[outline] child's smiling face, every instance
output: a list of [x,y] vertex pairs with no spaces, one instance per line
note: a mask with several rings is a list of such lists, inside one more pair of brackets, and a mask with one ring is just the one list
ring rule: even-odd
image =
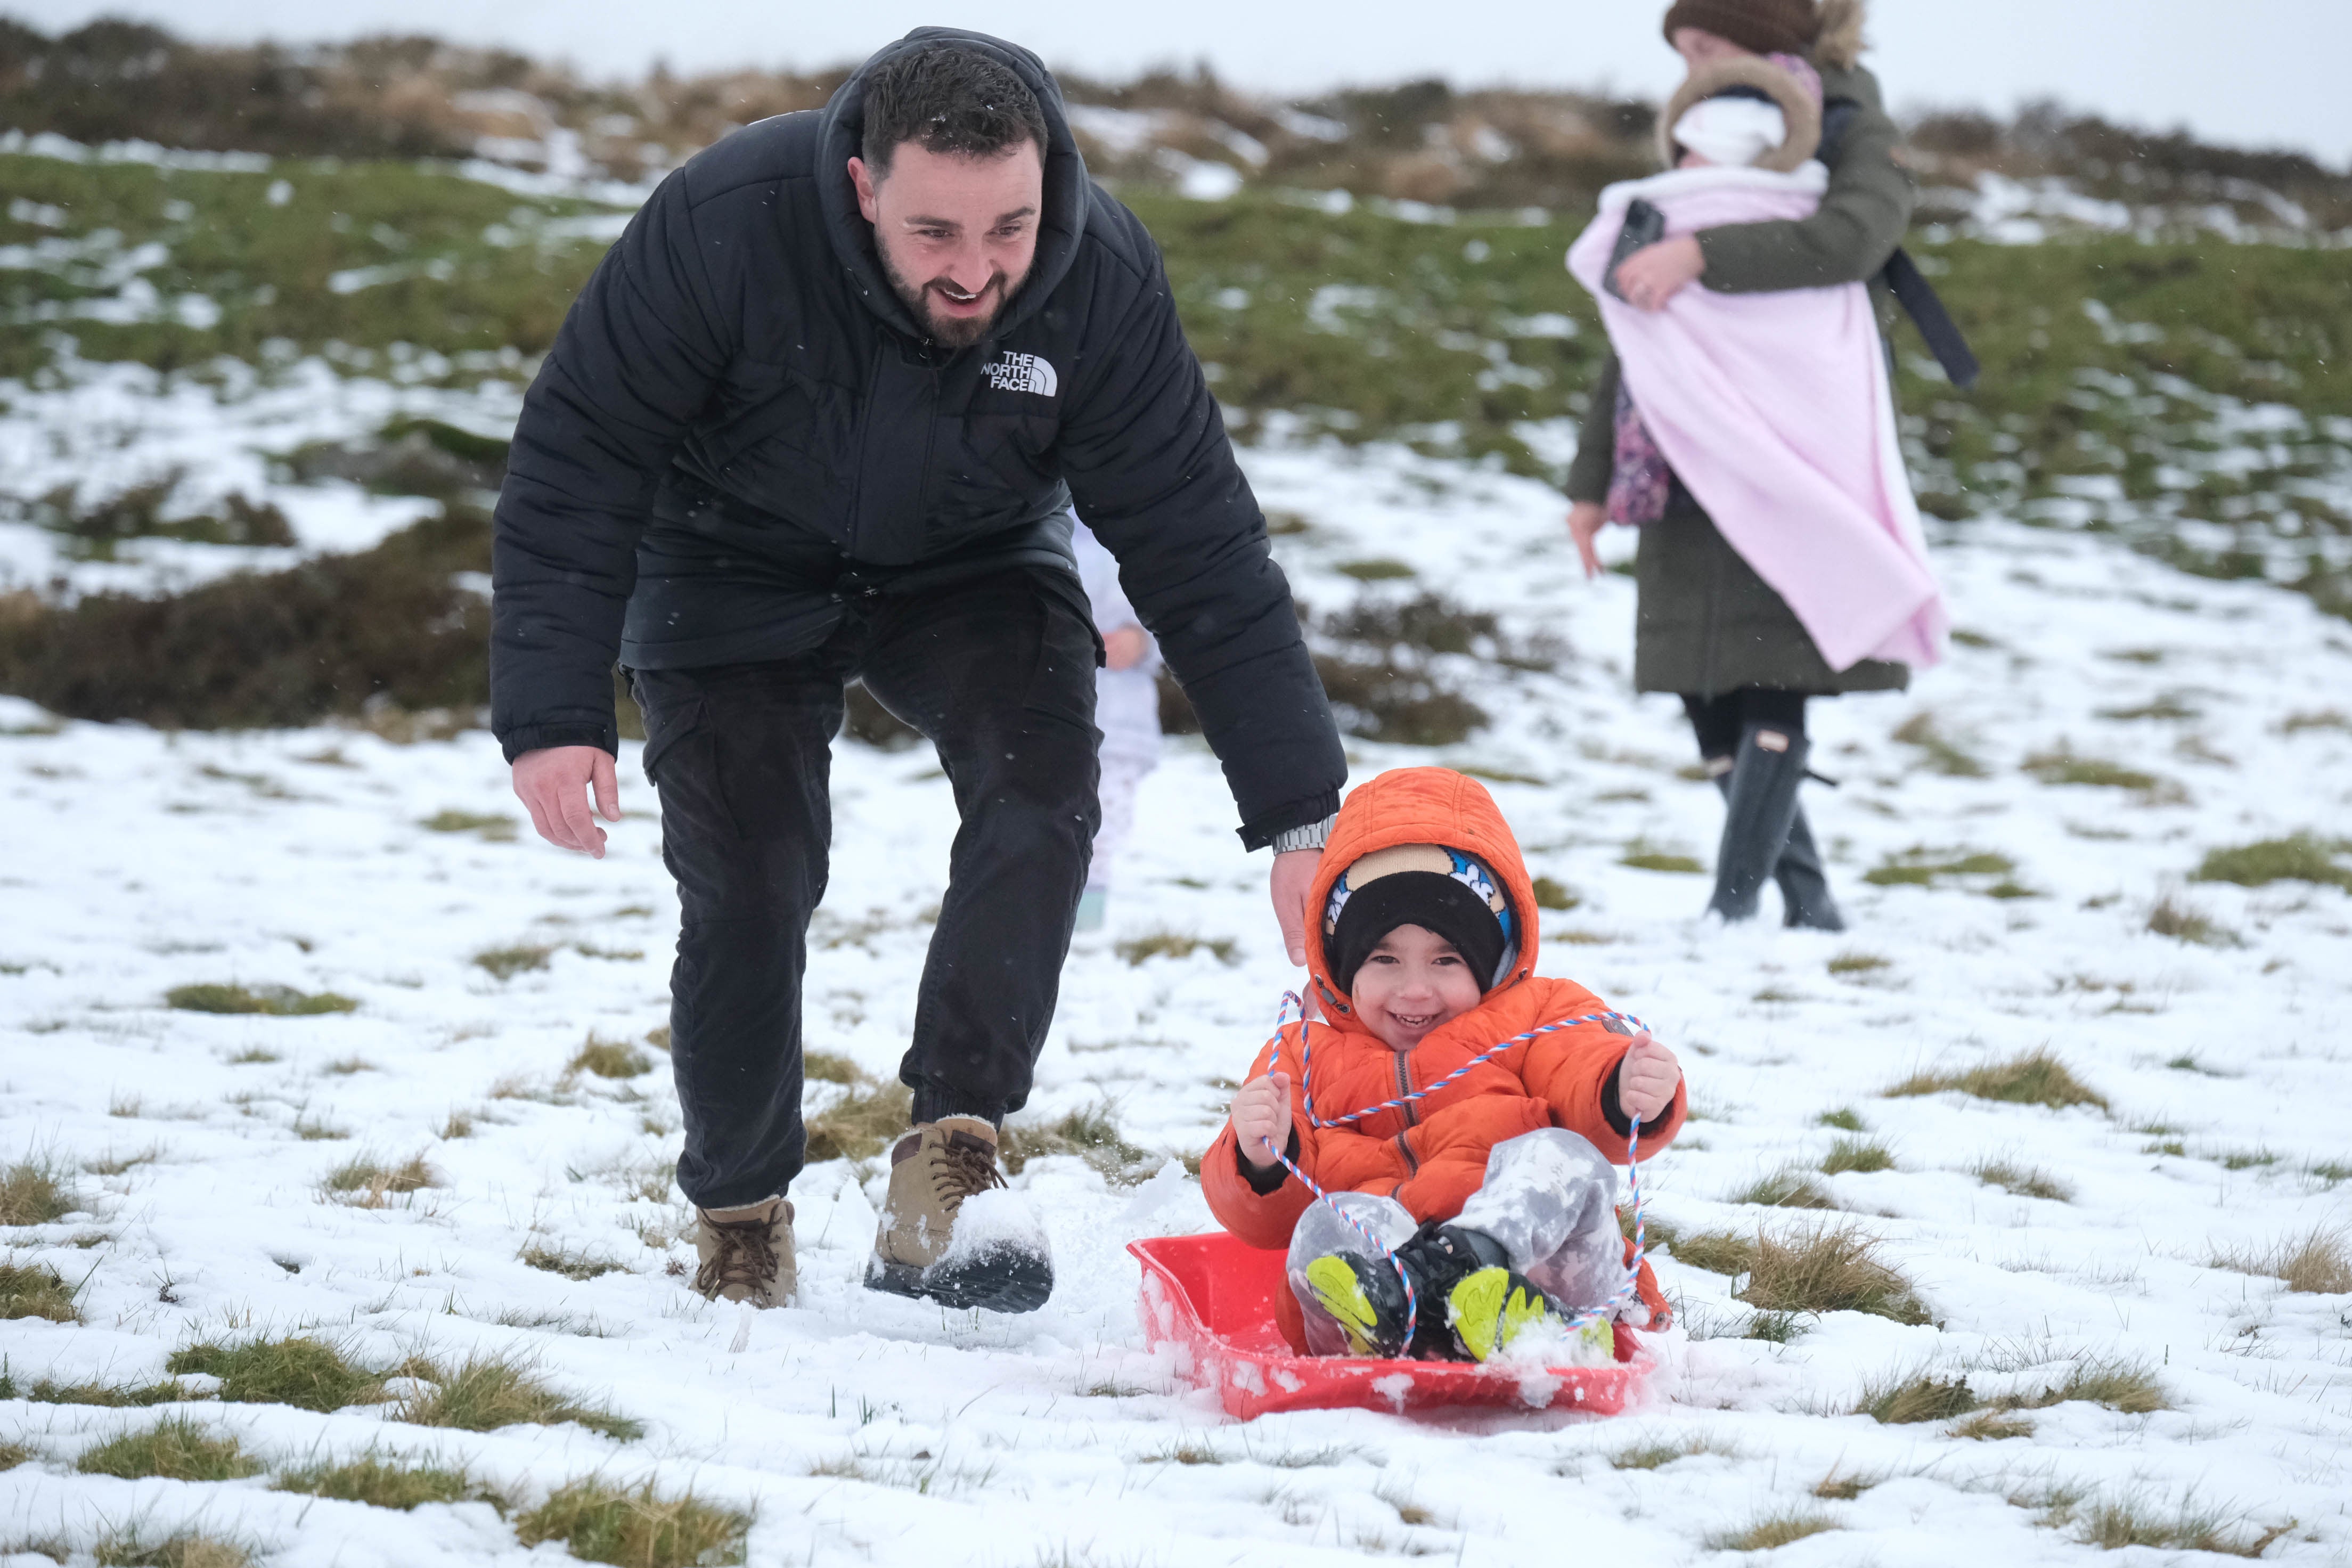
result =
[[1365,959],[1355,975],[1349,997],[1359,1019],[1393,1050],[1411,1050],[1439,1026],[1475,1007],[1483,995],[1481,980],[1450,942],[1421,926],[1406,924],[1392,929]]

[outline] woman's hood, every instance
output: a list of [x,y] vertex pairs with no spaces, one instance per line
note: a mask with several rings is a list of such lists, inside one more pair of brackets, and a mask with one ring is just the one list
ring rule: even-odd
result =
[[1422,767],[1387,772],[1351,791],[1339,814],[1308,897],[1307,942],[1310,980],[1325,1014],[1337,1026],[1356,1028],[1347,997],[1330,984],[1323,941],[1323,913],[1334,885],[1349,866],[1373,851],[1408,844],[1431,844],[1461,850],[1482,860],[1501,881],[1511,906],[1519,950],[1508,974],[1486,994],[1490,997],[1523,982],[1534,970],[1539,952],[1538,918],[1532,883],[1518,845],[1488,791],[1475,780],[1447,768]]

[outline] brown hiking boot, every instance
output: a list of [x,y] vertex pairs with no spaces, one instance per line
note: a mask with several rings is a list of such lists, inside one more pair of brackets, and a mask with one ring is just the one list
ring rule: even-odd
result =
[[985,1119],[954,1116],[916,1126],[893,1150],[888,1191],[866,1280],[868,1289],[933,1300],[953,1308],[982,1308],[1007,1312],[1032,1311],[1047,1300],[1054,1279],[1046,1238],[1024,1200],[1008,1191],[997,1163],[997,1131]]
[[762,1309],[788,1304],[796,1291],[796,1269],[792,1226],[794,1213],[790,1203],[780,1196],[745,1208],[715,1210],[698,1208],[697,1249],[700,1263],[692,1288],[709,1299],[750,1302]]

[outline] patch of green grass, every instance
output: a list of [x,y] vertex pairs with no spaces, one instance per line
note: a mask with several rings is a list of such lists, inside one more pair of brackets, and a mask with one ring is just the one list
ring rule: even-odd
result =
[[1978,1408],[1980,1402],[1962,1379],[1939,1379],[1924,1373],[1916,1373],[1867,1383],[1854,1408],[1854,1414],[1868,1415],[1884,1425],[1914,1425],[1956,1418]]
[[259,1046],[248,1046],[225,1058],[229,1065],[263,1065],[275,1063],[282,1059],[280,1054]]
[[1618,862],[1621,866],[1659,873],[1687,875],[1704,875],[1706,868],[1700,861],[1687,855],[1659,849],[1644,840],[1637,838],[1627,845]]
[[1836,1140],[1818,1168],[1824,1175],[1847,1173],[1874,1173],[1895,1169],[1895,1161],[1891,1152],[1881,1142],[1849,1137]]
[[2209,882],[2226,882],[2259,888],[2282,880],[2296,880],[2352,889],[2352,869],[2338,864],[2336,858],[2352,848],[2346,840],[2324,841],[2309,834],[2297,835],[2209,851],[2191,879]]
[[318,1463],[281,1473],[272,1481],[273,1489],[362,1503],[373,1507],[406,1510],[423,1504],[485,1500],[505,1512],[508,1505],[504,1496],[461,1468],[451,1468],[431,1464],[416,1464],[371,1452],[357,1459],[339,1464]]
[[1895,742],[1920,749],[1926,765],[1932,771],[1948,776],[1975,778],[1986,776],[1988,770],[1979,759],[1940,732],[1931,714],[1923,711],[1908,719],[1891,734]]
[[2097,717],[2115,721],[2189,721],[2201,717],[2201,711],[2189,705],[2177,695],[2166,694],[2146,703],[2131,707],[2102,709]]
[[632,1568],[692,1568],[704,1564],[742,1563],[750,1516],[695,1498],[691,1493],[671,1499],[658,1495],[650,1483],[633,1490],[592,1478],[569,1484],[514,1521],[517,1537],[526,1547],[550,1541],[562,1541],[573,1558]]
[[474,814],[452,809],[445,809],[417,825],[430,831],[446,834],[475,833],[487,842],[502,843],[513,841],[517,836],[517,825],[511,817],[502,815]]
[[1582,898],[1562,883],[1549,877],[1537,877],[1532,885],[1535,900],[1538,909],[1561,912],[1571,911],[1581,905]]
[[325,1065],[320,1070],[326,1075],[349,1077],[362,1072],[382,1070],[373,1063],[362,1058],[352,1056],[337,1059]]
[[1741,1337],[1748,1340],[1780,1344],[1792,1343],[1802,1332],[1802,1314],[1788,1311],[1758,1311],[1753,1313]]
[[21,1397],[32,1402],[110,1408],[143,1408],[194,1398],[182,1384],[173,1382],[110,1384],[93,1381],[64,1385],[44,1378],[20,1392],[6,1374],[0,1372],[0,1398]]
[[1865,873],[1863,880],[1873,886],[1934,886],[1943,879],[2012,877],[2016,864],[2004,855],[1987,851],[1935,850],[1920,846],[1888,857],[1879,866]]
[[509,979],[518,973],[547,968],[554,948],[546,944],[517,944],[485,950],[474,954],[471,962],[502,982]]
[[1755,1237],[1726,1231],[1675,1237],[1667,1246],[1670,1256],[1676,1261],[1707,1272],[1728,1276],[1745,1274],[1753,1268],[1759,1246]]
[[235,1438],[215,1437],[185,1416],[171,1416],[142,1431],[129,1433],[88,1449],[76,1461],[79,1471],[131,1479],[152,1477],[189,1481],[224,1481],[253,1475],[264,1468],[261,1461],[245,1454]]
[[567,1076],[586,1072],[609,1080],[640,1076],[651,1070],[652,1059],[631,1044],[601,1040],[592,1033],[582,1047],[569,1061],[564,1070]]
[[68,1289],[56,1270],[46,1265],[0,1261],[0,1321],[38,1319],[59,1323],[73,1323],[80,1321],[75,1290]]
[[2062,746],[2056,750],[2031,754],[2022,764],[2023,770],[2045,784],[2114,788],[2145,792],[2158,791],[2165,783],[2156,775],[2105,760],[2079,756]]
[[392,1164],[362,1152],[333,1169],[320,1181],[321,1191],[338,1200],[361,1208],[383,1208],[392,1196],[410,1194],[440,1184],[438,1174],[420,1153]]
[[2305,1167],[2305,1173],[2331,1187],[2352,1179],[2352,1161],[2336,1160],[2313,1163]]
[[45,1156],[23,1159],[0,1171],[0,1226],[28,1226],[51,1223],[79,1210],[80,1200],[70,1186],[64,1168]]
[[1727,1202],[1785,1208],[1828,1210],[1839,1207],[1833,1197],[1805,1173],[1792,1166],[1769,1173],[1727,1198]]
[[1417,575],[1416,570],[1408,563],[1390,558],[1371,558],[1341,563],[1335,570],[1362,582],[1395,581],[1412,578]]
[[1823,1112],[1815,1118],[1817,1125],[1855,1133],[1866,1131],[1868,1127],[1857,1111],[1849,1107]]
[[323,1414],[382,1398],[384,1375],[353,1364],[338,1348],[317,1339],[298,1336],[249,1342],[233,1345],[210,1341],[175,1350],[166,1362],[166,1371],[175,1375],[209,1374],[222,1379],[217,1397],[230,1403],[278,1404]]
[[426,1367],[416,1373],[428,1386],[402,1403],[395,1417],[415,1425],[487,1433],[519,1424],[554,1425],[572,1421],[617,1440],[631,1441],[644,1435],[641,1423],[562,1395],[536,1376],[521,1363],[509,1357],[476,1355],[450,1369]]
[[1711,1551],[1747,1552],[1774,1550],[1814,1535],[1840,1529],[1836,1521],[1821,1513],[1797,1509],[1772,1512],[1740,1529],[1709,1536],[1706,1543]]
[[552,1247],[541,1244],[525,1246],[517,1256],[527,1266],[575,1280],[584,1281],[610,1273],[625,1271],[624,1265],[605,1258],[566,1247]]
[[2042,1048],[2003,1061],[1956,1073],[1923,1072],[1910,1076],[1885,1091],[1887,1098],[1917,1097],[1956,1090],[1980,1099],[2000,1102],[2036,1105],[2057,1109],[2085,1105],[2106,1110],[2110,1105],[2105,1097],[2082,1083],[2062,1061]]
[[1832,956],[1827,963],[1827,972],[1833,975],[1847,975],[1874,973],[1892,967],[1892,961],[1882,956],[1858,951],[1850,950]]
[[2014,1195],[2060,1202],[2071,1202],[2074,1194],[2072,1186],[2040,1167],[2023,1166],[2005,1159],[1982,1161],[1969,1168],[1969,1173],[1985,1184],[1998,1187]]
[[235,984],[195,984],[171,988],[164,996],[171,1008],[220,1015],[254,1015],[272,1016],[303,1016],[352,1012],[360,1005],[357,1000],[331,992],[307,994],[287,986],[266,986],[256,989]]
[[1115,1183],[1139,1180],[1152,1173],[1163,1160],[1125,1139],[1108,1103],[1070,1111],[1051,1124],[1008,1121],[1000,1135],[999,1154],[1006,1173],[1018,1174],[1033,1158],[1064,1154],[1078,1156]]
[[1837,1311],[1856,1311],[1914,1326],[1931,1321],[1909,1281],[1878,1257],[1879,1242],[1848,1225],[1821,1226],[1782,1238],[1761,1235],[1739,1298],[1760,1310],[1818,1314]]
[[1710,1434],[1697,1433],[1675,1438],[1643,1441],[1611,1454],[1609,1462],[1613,1469],[1655,1471],[1684,1458],[1703,1456],[1739,1458],[1739,1450]]
[[2276,1152],[2266,1149],[2225,1151],[2213,1157],[2226,1170],[2233,1172],[2267,1167],[2279,1163],[2280,1157]]
[[1232,938],[1202,938],[1193,934],[1162,931],[1118,941],[1114,947],[1117,955],[1131,965],[1139,965],[1154,958],[1161,957],[1182,960],[1197,952],[1207,952],[1227,965],[1239,962],[1239,943]]

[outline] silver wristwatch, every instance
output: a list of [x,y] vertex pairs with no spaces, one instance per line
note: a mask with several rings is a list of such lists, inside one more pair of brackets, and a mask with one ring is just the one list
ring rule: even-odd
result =
[[1271,848],[1277,854],[1306,850],[1318,850],[1326,846],[1337,817],[1335,814],[1318,822],[1285,830],[1274,838]]

